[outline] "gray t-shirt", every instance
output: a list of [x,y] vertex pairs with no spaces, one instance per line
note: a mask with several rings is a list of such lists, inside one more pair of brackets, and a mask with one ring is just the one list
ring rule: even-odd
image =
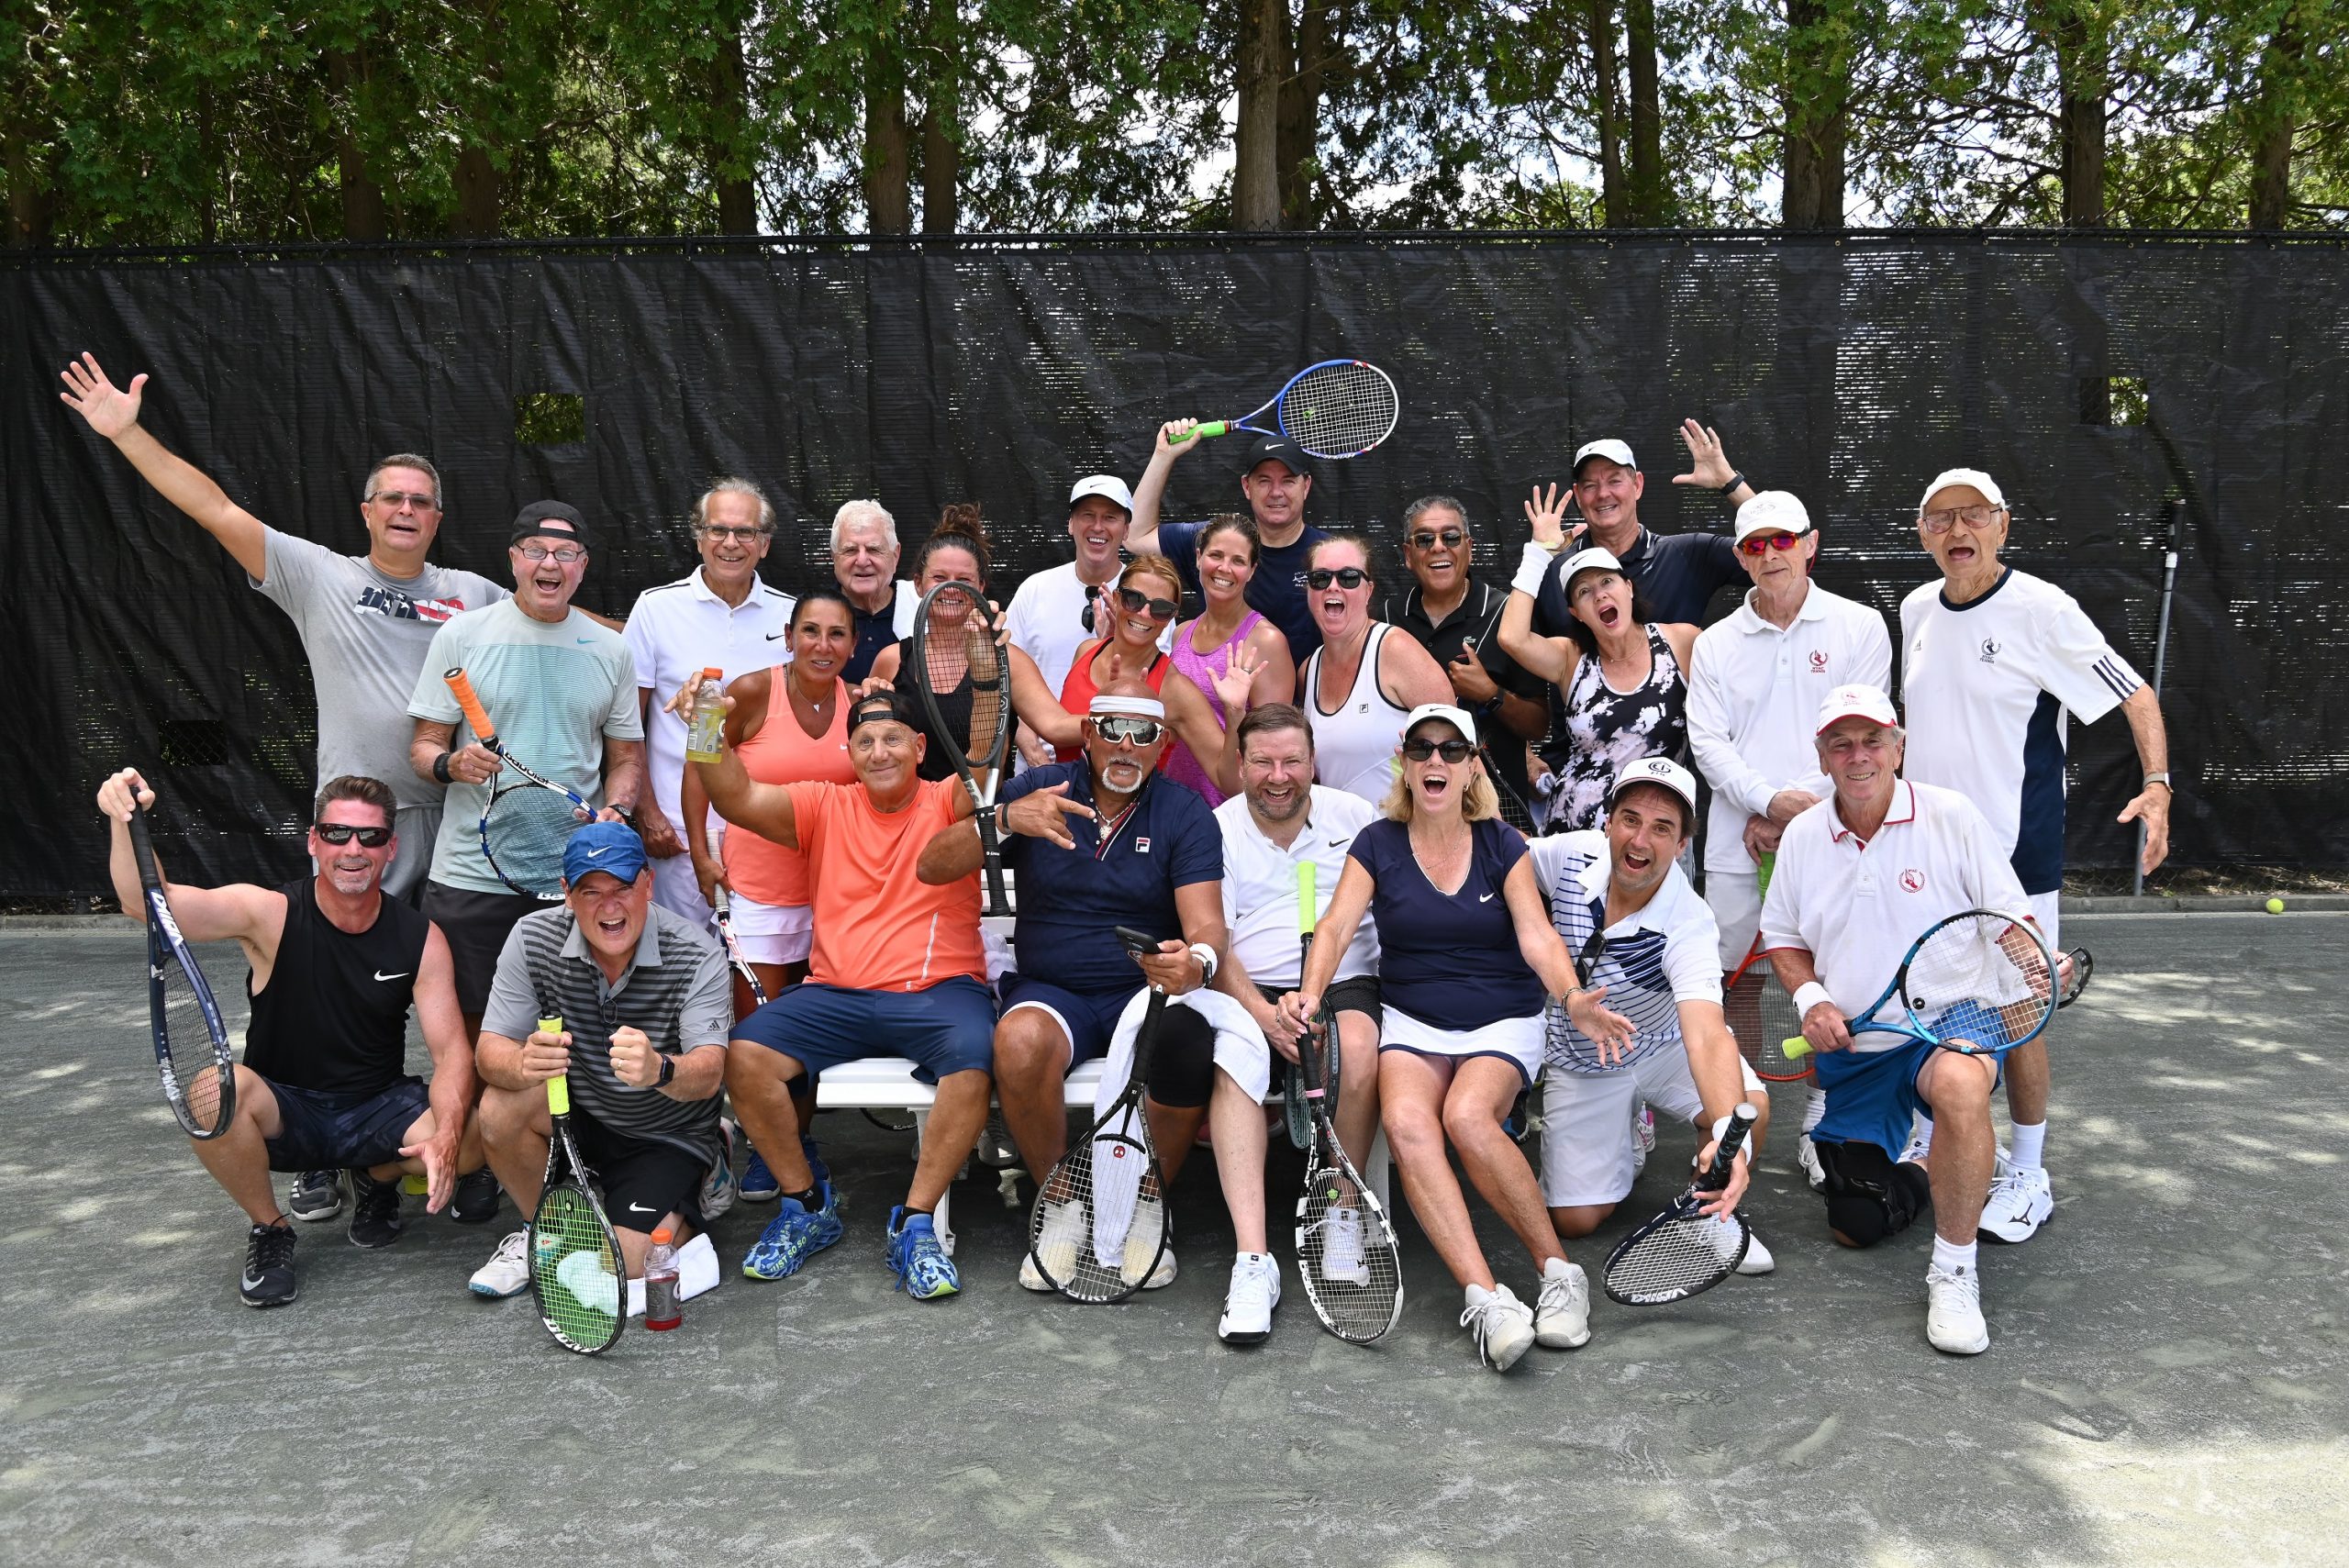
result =
[[407,758],[413,726],[406,710],[438,627],[460,613],[503,602],[511,593],[473,573],[429,565],[413,580],[384,574],[364,556],[344,556],[316,543],[271,528],[265,534],[265,578],[250,584],[282,608],[295,624],[311,666],[317,716],[317,784],[344,773],[370,776],[389,784],[400,806],[434,806],[442,803],[442,786],[417,775]]

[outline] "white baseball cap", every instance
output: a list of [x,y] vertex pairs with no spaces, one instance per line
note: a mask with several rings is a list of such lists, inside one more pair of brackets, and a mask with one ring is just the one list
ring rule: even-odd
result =
[[1883,690],[1868,684],[1854,684],[1836,687],[1821,706],[1814,733],[1821,733],[1844,717],[1863,717],[1887,728],[1898,726],[1898,716],[1891,701]]
[[1944,489],[1959,485],[1969,486],[1978,491],[1991,506],[2003,508],[2007,506],[2002,491],[1996,481],[1984,472],[1970,468],[1954,468],[1942,473],[1928,485],[1919,504],[1919,513],[1922,514],[1935,495]]
[[1609,438],[1587,442],[1575,452],[1571,471],[1577,473],[1585,462],[1591,457],[1603,457],[1626,468],[1636,469],[1637,465],[1631,449],[1622,439]]
[[1133,510],[1133,500],[1128,485],[1115,475],[1097,474],[1079,480],[1073,488],[1069,499],[1072,507],[1085,497],[1097,495],[1108,499],[1130,516]]
[[1735,516],[1735,543],[1755,535],[1783,532],[1798,536],[1810,532],[1812,526],[1805,506],[1792,493],[1774,490],[1758,492],[1740,506]]
[[1431,718],[1441,719],[1453,725],[1464,738],[1473,744],[1476,742],[1477,737],[1474,720],[1466,711],[1454,705],[1439,703],[1419,705],[1409,711],[1398,736],[1398,740],[1408,737],[1413,728],[1422,721]]
[[1685,801],[1689,811],[1683,826],[1693,831],[1698,798],[1696,781],[1687,769],[1665,757],[1653,756],[1633,761],[1619,771],[1609,791],[1608,799],[1609,806],[1625,788],[1639,784],[1656,784],[1670,790]]
[[1589,570],[1607,570],[1621,573],[1622,568],[1620,560],[1610,551],[1603,548],[1593,546],[1576,551],[1566,558],[1560,568],[1559,581],[1563,589],[1570,592],[1575,577],[1582,572]]

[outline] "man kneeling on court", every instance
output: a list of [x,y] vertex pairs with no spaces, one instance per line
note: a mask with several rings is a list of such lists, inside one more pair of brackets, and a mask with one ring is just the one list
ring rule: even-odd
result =
[[[563,903],[520,917],[503,944],[492,982],[475,1062],[484,1086],[479,1114],[493,1168],[523,1215],[533,1213],[540,1195],[551,1129],[546,1083],[567,1074],[572,1131],[600,1187],[631,1284],[631,1311],[640,1310],[643,1259],[653,1230],[666,1226],[679,1244],[679,1285],[685,1296],[714,1286],[718,1273],[696,1199],[719,1144],[718,1100],[732,1011],[729,968],[715,940],[688,919],[652,903],[653,879],[642,841],[626,824],[600,820],[577,829],[564,845]],[[515,1231],[470,1281],[475,1294],[495,1297],[513,1296],[528,1284],[527,1231]],[[561,1031],[540,1030],[546,1019],[561,1019]]]
[[[1989,1346],[1976,1270],[1976,1229],[1991,1183],[1996,1149],[1989,1104],[2000,1073],[1998,1057],[1959,1053],[1876,1029],[1853,1034],[1846,1023],[1883,998],[1911,942],[1942,918],[1973,908],[2025,912],[2031,907],[2004,850],[1979,809],[1959,793],[1899,779],[1906,736],[1885,693],[1869,685],[1846,685],[1832,692],[1818,716],[1817,752],[1835,792],[1787,826],[1761,918],[1764,942],[1815,1051],[1827,1109],[1812,1134],[1823,1171],[1831,1234],[1843,1246],[1868,1247],[1905,1229],[1931,1197],[1936,1227],[1927,1281],[1927,1337],[1934,1348],[1955,1354],[1979,1354]],[[1920,1110],[1935,1119],[1937,1133],[1924,1171],[1895,1161]]]
[[[349,1238],[362,1248],[387,1247],[401,1234],[400,1176],[425,1175],[429,1213],[447,1206],[459,1168],[479,1170],[483,1156],[467,1118],[474,1080],[448,946],[439,929],[403,901],[383,897],[380,879],[396,857],[394,793],[380,780],[346,774],[321,788],[306,845],[317,873],[274,890],[240,883],[206,890],[168,883],[168,898],[183,936],[192,943],[237,940],[250,966],[250,1017],[228,1127],[193,1145],[198,1159],[252,1220],[239,1296],[251,1307],[284,1306],[295,1300],[295,1231],[277,1203],[269,1173],[351,1168],[356,1195]],[[156,797],[136,771],[124,769],[102,784],[96,802],[112,825],[110,875],[125,913],[139,919],[145,905],[128,827],[133,810],[151,806]],[[405,1073],[406,1020],[412,1005],[435,1066],[430,1087]]]
[[729,1046],[726,1082],[736,1114],[780,1184],[779,1211],[745,1259],[742,1271],[752,1279],[783,1279],[844,1234],[833,1184],[809,1166],[791,1084],[836,1064],[877,1056],[908,1056],[938,1090],[906,1202],[890,1213],[885,1256],[898,1285],[918,1300],[943,1297],[960,1290],[959,1273],[937,1236],[933,1215],[984,1126],[990,1099],[995,1009],[985,982],[978,876],[963,873],[944,885],[926,885],[915,873],[924,847],[966,809],[967,793],[956,780],[925,781],[917,774],[927,740],[900,695],[884,689],[851,703],[847,748],[857,783],[755,784],[730,748],[717,763],[696,762],[711,804],[726,820],[806,857],[814,929],[808,979],[740,1021]]
[[[1768,1102],[1763,1084],[1745,1066],[1724,1019],[1714,917],[1675,862],[1691,837],[1698,792],[1693,775],[1670,760],[1654,756],[1626,763],[1611,785],[1604,828],[1533,839],[1528,845],[1555,926],[1569,952],[1583,955],[1586,978],[1607,1009],[1630,1024],[1631,1045],[1620,1051],[1601,1048],[1553,1002],[1546,1014],[1542,1180],[1552,1219],[1563,1239],[1590,1236],[1631,1191],[1642,1156],[1631,1118],[1641,1102],[1719,1137],[1737,1103],[1751,1102],[1762,1115],[1738,1161],[1727,1204],[1712,1222],[1725,1250],[1734,1248],[1736,1230],[1728,1219],[1767,1127]],[[1757,1236],[1752,1238],[1737,1272],[1753,1275],[1771,1272],[1775,1260]]]

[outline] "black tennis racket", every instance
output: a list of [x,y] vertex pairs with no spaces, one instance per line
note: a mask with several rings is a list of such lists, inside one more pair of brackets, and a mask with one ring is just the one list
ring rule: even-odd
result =
[[463,669],[446,671],[443,676],[479,742],[497,756],[504,764],[491,781],[491,794],[477,828],[484,858],[499,879],[513,890],[551,902],[562,897],[562,858],[564,846],[576,828],[596,817],[596,810],[580,793],[541,775],[506,750]]
[[1128,1081],[1116,1099],[1048,1173],[1031,1207],[1030,1251],[1041,1276],[1062,1296],[1085,1304],[1110,1304],[1127,1299],[1152,1275],[1170,1243],[1164,1183],[1141,1105],[1155,1035],[1168,997],[1153,986],[1139,1032]]
[[1013,718],[1008,676],[993,616],[982,592],[969,583],[947,582],[937,584],[923,598],[916,613],[907,669],[900,677],[916,684],[933,744],[944,744],[971,798],[985,856],[987,917],[1010,915],[992,810],[1001,776]]
[[1712,1287],[1731,1273],[1743,1259],[1751,1241],[1751,1231],[1741,1210],[1717,1219],[1700,1212],[1707,1195],[1720,1191],[1729,1181],[1734,1159],[1759,1117],[1753,1105],[1742,1103],[1735,1107],[1711,1162],[1696,1182],[1662,1212],[1640,1227],[1612,1251],[1603,1270],[1603,1286],[1611,1300],[1629,1306],[1656,1305],[1685,1299]]
[[[2036,1038],[2048,1024],[2065,989],[2076,987],[2070,956],[2058,962],[2029,918],[1984,909],[1970,909],[1936,921],[1912,943],[1882,995],[1846,1024],[1851,1033],[1887,1032],[1964,1054],[2000,1055]],[[1800,1033],[1789,1033],[1782,1042],[1787,1056],[1799,1060],[1813,1049]],[[1898,1014],[1882,1016],[1897,1000]]]
[[[1284,1090],[1284,1111],[1286,1129],[1293,1146],[1300,1152],[1310,1151],[1314,1141],[1313,1120],[1308,1100],[1309,1093],[1301,1062],[1286,1063]],[[1308,957],[1318,914],[1317,866],[1308,861],[1297,867],[1297,885],[1301,951],[1299,979],[1302,983],[1304,960]],[[1339,1076],[1331,1073],[1317,1094],[1327,1102],[1323,1109],[1333,1118],[1335,1115],[1339,1088]]]
[[164,1096],[176,1119],[192,1138],[201,1140],[218,1137],[231,1123],[235,1107],[235,1066],[228,1038],[207,979],[178,929],[153,849],[143,808],[133,812],[128,827],[144,902],[149,943],[148,977],[151,1039]]
[[2077,1001],[2087,986],[2094,972],[2094,961],[2092,953],[2085,948],[2076,948],[2065,954],[2070,965],[2068,975],[2064,974],[2059,964],[2059,984],[2058,1008],[2066,1007]]
[[[1304,1182],[1297,1207],[1294,1238],[1300,1274],[1316,1316],[1329,1332],[1350,1342],[1368,1345],[1386,1335],[1397,1320],[1404,1302],[1398,1252],[1391,1222],[1382,1204],[1348,1157],[1332,1122],[1341,1059],[1336,1018],[1325,1001],[1312,1025],[1298,1040],[1304,1104],[1309,1108],[1313,1135]],[[1298,866],[1300,943],[1308,960],[1317,920],[1312,864]]]
[[[1392,381],[1383,371],[1363,361],[1340,359],[1320,361],[1297,373],[1270,400],[1244,416],[1194,424],[1189,435],[1214,439],[1239,428],[1261,435],[1286,435],[1309,455],[1326,459],[1352,458],[1374,450],[1392,434],[1399,419],[1399,399]],[[1269,410],[1275,417],[1272,426],[1255,422]]]
[[[567,1075],[558,1075],[546,1082],[551,1125],[544,1184],[529,1228],[529,1281],[545,1328],[563,1348],[584,1354],[598,1354],[617,1343],[624,1325],[625,1274],[620,1248],[570,1131]],[[562,1020],[552,1017],[540,1019],[540,1032],[562,1034]]]

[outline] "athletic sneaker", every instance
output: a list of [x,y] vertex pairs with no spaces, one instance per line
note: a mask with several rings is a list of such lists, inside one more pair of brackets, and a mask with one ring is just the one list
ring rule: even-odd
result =
[[1584,1270],[1578,1265],[1554,1257],[1545,1264],[1536,1307],[1531,1315],[1536,1342],[1548,1349],[1575,1349],[1589,1340],[1589,1284]]
[[1264,1341],[1272,1330],[1272,1315],[1280,1299],[1280,1277],[1277,1261],[1266,1253],[1242,1253],[1235,1260],[1224,1309],[1217,1329],[1219,1338],[1227,1344],[1252,1345]]
[[1813,1138],[1808,1132],[1798,1136],[1796,1146],[1796,1164],[1810,1190],[1816,1192],[1824,1190],[1826,1177]]
[[1016,1145],[1009,1136],[1006,1124],[999,1110],[991,1114],[976,1143],[976,1157],[982,1164],[992,1169],[1002,1170],[1019,1165],[1019,1157]]
[[915,1299],[935,1299],[960,1292],[959,1274],[936,1234],[933,1216],[927,1214],[910,1214],[906,1207],[898,1206],[891,1211],[887,1228],[886,1258],[896,1285]]
[[344,1200],[341,1184],[342,1172],[338,1169],[306,1171],[299,1173],[292,1185],[284,1207],[290,1218],[306,1222],[322,1222],[335,1218],[340,1211]]
[[719,1148],[718,1155],[705,1175],[696,1204],[705,1222],[713,1221],[730,1210],[736,1200],[738,1189],[733,1169],[737,1130],[730,1121],[722,1117],[718,1120]]
[[498,1211],[501,1190],[492,1171],[485,1165],[478,1171],[458,1175],[446,1212],[454,1222],[470,1225],[484,1224],[495,1218]]
[[[1167,1227],[1166,1207],[1162,1198],[1144,1195],[1137,1197],[1133,1217],[1126,1236],[1120,1267],[1121,1278],[1145,1290],[1163,1288],[1174,1279],[1175,1266],[1170,1239],[1162,1251],[1160,1240]],[[1140,1277],[1145,1266],[1152,1270],[1147,1278]]]
[[741,1270],[748,1278],[776,1281],[795,1273],[812,1254],[839,1241],[844,1232],[830,1187],[825,1184],[823,1207],[811,1214],[795,1198],[779,1198],[779,1211],[746,1255]]
[[1930,1343],[1936,1349],[1952,1354],[1973,1355],[1987,1351],[1990,1340],[1981,1307],[1978,1274],[1968,1267],[1950,1270],[1930,1266],[1927,1277],[1928,1310],[1927,1333]]
[[1930,1138],[1920,1132],[1913,1131],[1898,1158],[1898,1162],[1909,1163],[1924,1166],[1928,1163],[1931,1143]]
[[1037,1263],[1037,1253],[1041,1255],[1053,1278],[1067,1280],[1075,1269],[1079,1249],[1087,1240],[1081,1204],[1047,1201],[1043,1207],[1043,1219],[1032,1251],[1023,1254],[1018,1281],[1024,1289],[1050,1293],[1055,1288]]
[[1481,1362],[1497,1372],[1509,1369],[1536,1340],[1534,1314],[1504,1285],[1497,1284],[1490,1293],[1473,1285],[1466,1287],[1466,1305],[1459,1322],[1472,1332]]
[[471,1275],[468,1287],[475,1295],[488,1298],[501,1299],[513,1296],[529,1287],[528,1229],[517,1229],[503,1237],[489,1260]]
[[2002,1158],[1998,1162],[1979,1221],[1982,1234],[1998,1242],[2018,1243],[2029,1240],[2053,1214],[2052,1184],[2045,1168],[2019,1168]]
[[370,1249],[387,1247],[396,1240],[405,1228],[400,1212],[400,1182],[396,1179],[379,1183],[363,1170],[354,1169],[350,1172],[355,1202],[347,1235],[353,1245]]
[[[1775,1259],[1757,1233],[1753,1233],[1749,1228],[1745,1252],[1735,1268],[1735,1273],[1750,1275],[1765,1274],[1775,1271]],[[1726,1217],[1717,1217],[1705,1222],[1707,1239],[1720,1258],[1725,1259],[1734,1251],[1738,1231],[1734,1221]]]
[[239,1296],[248,1307],[264,1308],[291,1304],[297,1296],[298,1287],[294,1261],[296,1235],[291,1225],[252,1226],[249,1233],[248,1249],[239,1284]]
[[765,1202],[778,1198],[781,1187],[759,1152],[754,1147],[750,1150],[737,1189],[740,1198],[748,1202]]
[[1642,1169],[1656,1142],[1656,1130],[1653,1108],[1643,1102],[1635,1102],[1631,1118],[1631,1127],[1634,1139],[1633,1157],[1635,1174]]
[[1360,1209],[1341,1207],[1329,1209],[1322,1222],[1322,1276],[1327,1280],[1358,1285],[1368,1285],[1371,1278],[1364,1249],[1364,1222]]

